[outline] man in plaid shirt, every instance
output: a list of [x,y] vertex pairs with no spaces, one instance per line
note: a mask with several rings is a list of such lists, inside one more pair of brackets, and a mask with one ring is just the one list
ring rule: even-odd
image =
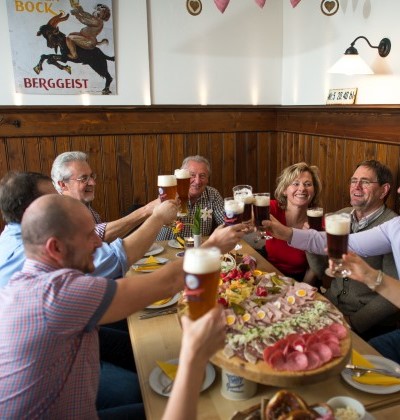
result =
[[[200,206],[201,212],[201,220],[200,227],[202,236],[209,236],[217,226],[222,225],[224,221],[224,201],[220,194],[215,188],[208,186],[208,183],[211,172],[211,168],[207,159],[201,156],[198,155],[185,158],[182,164],[181,168],[189,171],[191,177],[190,182],[188,210],[188,215],[180,218],[184,225],[180,235],[183,237],[192,237],[191,225],[196,208]],[[157,241],[173,239],[174,235],[171,228],[164,226],[157,237]]]

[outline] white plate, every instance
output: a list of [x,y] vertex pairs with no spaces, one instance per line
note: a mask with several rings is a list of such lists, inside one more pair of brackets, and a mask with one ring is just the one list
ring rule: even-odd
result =
[[[148,258],[143,258],[139,260],[135,262],[136,263],[132,265],[132,267],[135,271],[136,268],[138,268],[138,264],[142,264],[146,263],[147,259]],[[159,263],[167,263],[169,260],[170,259],[159,257],[156,258]],[[149,273],[157,270],[158,269],[153,270],[155,269],[145,270],[139,270],[136,272],[141,273]],[[164,266],[162,265],[160,265],[160,268]]]
[[169,246],[173,248],[180,249],[184,249],[184,248],[176,239],[172,239],[168,241],[168,246]]
[[178,302],[180,295],[180,293],[177,293],[172,299],[164,304],[160,305],[150,305],[145,308],[147,309],[160,309],[174,305],[177,301]]
[[[400,384],[396,385],[388,386],[372,385],[364,384],[354,381],[349,373],[342,371],[341,375],[346,382],[350,385],[357,389],[370,393],[375,394],[389,394],[394,393],[400,391]],[[400,372],[400,366],[395,362],[389,359],[380,356],[370,355],[363,355],[363,357],[369,361],[377,368],[383,368],[387,369],[396,370],[396,372]]]
[[146,257],[156,255],[164,251],[164,247],[156,243],[153,243],[149,250],[143,255]]
[[[170,393],[163,394],[162,390],[169,384],[170,380],[160,368],[157,365],[150,374],[149,381],[150,387],[157,393],[162,396],[169,397]],[[206,368],[206,372],[201,391],[203,391],[212,385],[215,379],[216,374],[213,366],[209,363],[207,363]],[[174,359],[167,361],[167,363],[174,364],[178,364],[179,359]]]

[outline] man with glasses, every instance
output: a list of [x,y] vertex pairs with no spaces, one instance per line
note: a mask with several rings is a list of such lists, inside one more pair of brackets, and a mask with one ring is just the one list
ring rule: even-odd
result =
[[88,162],[88,154],[78,151],[72,151],[60,154],[54,161],[51,172],[53,183],[57,191],[61,194],[70,196],[77,199],[86,205],[90,211],[96,224],[96,232],[102,240],[109,243],[120,237],[124,237],[151,215],[156,205],[160,203],[159,199],[154,200],[124,217],[114,221],[103,223],[99,214],[92,208],[91,204],[94,199],[96,182],[96,174],[92,172],[91,168]]
[[[361,283],[353,281],[347,278],[336,278],[331,281],[330,286],[324,295],[342,312],[354,331],[367,340],[383,332],[392,330],[397,327],[399,311],[394,305]],[[356,169],[349,182],[350,201],[351,207],[347,207],[338,211],[338,213],[351,213],[351,233],[359,232],[368,230],[398,216],[395,212],[384,205],[393,184],[393,176],[389,168],[376,160],[366,160],[357,165]],[[397,271],[392,252],[364,258],[371,266],[397,278]],[[307,253],[307,257],[310,267],[320,278],[324,278],[324,271],[328,264],[328,257]]]
[[[182,169],[187,169],[191,175],[190,183],[188,208],[189,212],[187,216],[181,218],[184,225],[181,235],[183,237],[188,237],[192,236],[191,224],[193,223],[193,217],[198,206],[201,210],[201,235],[206,236],[210,235],[216,227],[223,224],[224,220],[224,204],[223,199],[218,191],[214,188],[208,185],[211,169],[210,164],[207,159],[199,155],[191,156],[185,158],[181,166]],[[172,239],[174,235],[171,229],[167,227],[163,227],[156,240],[167,240]]]

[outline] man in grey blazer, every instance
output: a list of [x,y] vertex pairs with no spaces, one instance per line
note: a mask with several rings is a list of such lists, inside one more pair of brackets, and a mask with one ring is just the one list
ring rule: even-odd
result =
[[[398,308],[362,283],[335,277],[324,295],[342,312],[354,331],[365,339],[369,339],[375,336],[392,330],[397,327],[397,321],[400,313]],[[350,181],[350,206],[340,210],[339,212],[350,213],[352,220],[351,229],[352,233],[370,229],[387,221],[399,215],[386,207],[385,203],[393,182],[393,176],[389,168],[375,160],[367,160],[359,163]],[[364,258],[373,268],[378,269],[398,279],[397,272],[392,253]],[[324,271],[328,264],[328,258],[324,256],[308,253],[307,254],[310,267],[321,279],[324,275]]]

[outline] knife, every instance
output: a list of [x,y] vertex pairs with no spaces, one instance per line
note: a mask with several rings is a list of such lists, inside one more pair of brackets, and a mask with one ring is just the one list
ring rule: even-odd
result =
[[400,372],[394,371],[388,369],[380,368],[369,368],[355,365],[351,364],[347,364],[345,367],[348,369],[356,371],[362,371],[368,373],[376,373],[397,378],[400,378]]
[[177,308],[175,307],[176,308],[171,308],[166,310],[162,310],[156,311],[150,313],[146,313],[139,316],[139,319],[147,319],[164,315],[173,314],[177,312]]

